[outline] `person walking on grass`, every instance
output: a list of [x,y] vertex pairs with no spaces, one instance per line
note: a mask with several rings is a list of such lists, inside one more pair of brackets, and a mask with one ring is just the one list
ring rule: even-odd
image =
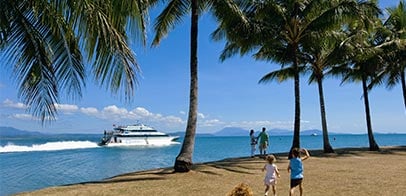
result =
[[[292,157],[289,161],[288,170],[290,173],[291,180],[290,181],[290,189],[289,196],[293,196],[295,188],[295,187],[299,186],[299,188],[300,196],[304,195],[303,194],[303,189],[302,185],[303,177],[303,173],[304,169],[302,161],[303,161],[309,158],[310,156],[309,152],[305,149],[294,148],[293,150],[292,148]],[[303,157],[299,157],[301,152],[305,154]]]
[[266,158],[267,163],[266,163],[262,169],[262,171],[266,171],[266,174],[264,179],[265,191],[265,196],[267,196],[271,185],[272,187],[272,191],[274,196],[276,196],[276,177],[280,178],[280,174],[278,168],[274,163],[276,159],[274,155],[268,155]]
[[266,132],[266,128],[264,127],[263,126],[262,131],[258,136],[259,140],[259,144],[260,156],[264,157],[267,155],[267,151],[266,153],[269,143],[269,137],[267,133]]
[[255,155],[257,140],[257,139],[254,134],[254,130],[252,128],[250,131],[250,137],[251,153],[251,157],[254,157]]

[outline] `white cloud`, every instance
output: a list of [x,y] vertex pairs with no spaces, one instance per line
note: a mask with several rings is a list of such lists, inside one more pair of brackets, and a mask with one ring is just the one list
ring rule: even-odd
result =
[[199,118],[205,119],[205,115],[203,113],[199,113],[197,114]]
[[[30,121],[40,121],[42,120],[38,117],[33,116],[32,114],[19,113],[17,114],[5,115],[7,116],[6,118],[19,120]],[[45,120],[47,121],[51,121],[59,119],[57,117],[53,118],[49,117],[46,117]]]
[[127,109],[123,108],[118,108],[117,106],[113,105],[109,106],[108,106],[104,108],[103,107],[102,113],[113,115],[124,115],[128,114],[128,113]]
[[291,121],[274,121],[264,120],[261,120],[257,121],[243,121],[231,122],[226,125],[226,126],[233,127],[239,127],[247,129],[259,129],[263,127],[265,127],[268,129],[272,129],[276,128],[283,129],[289,129],[289,130],[293,129],[293,122]]
[[180,124],[184,124],[185,123],[181,118],[174,116],[168,116],[164,118],[166,119],[165,120],[170,123]]
[[54,104],[57,110],[63,112],[63,113],[67,113],[70,114],[75,112],[78,111],[79,107],[77,105],[63,104]]
[[130,111],[125,108],[120,108],[115,105],[112,105],[105,107],[100,111],[95,108],[90,107],[86,108],[81,108],[80,111],[84,114],[89,116],[93,116],[97,118],[109,120],[115,123],[121,123],[130,121],[134,122],[138,121],[146,123],[150,123],[154,125],[161,126],[176,128],[181,125],[186,124],[182,118],[171,115],[167,116],[157,113],[151,112],[145,108],[141,107],[137,107]]
[[13,108],[21,109],[25,109],[28,107],[25,104],[21,103],[16,103],[11,100],[7,99],[3,101],[3,106]]
[[[179,116],[173,115],[164,115],[160,113],[155,113],[143,107],[136,107],[131,110],[114,105],[110,105],[100,109],[93,107],[83,107],[79,108],[77,105],[65,104],[55,104],[56,108],[66,114],[70,114],[79,113],[113,123],[121,124],[134,123],[138,121],[165,131],[177,131],[184,130],[187,121],[185,116],[186,112],[182,111],[179,112]],[[221,118],[217,119],[210,118],[210,115],[198,113],[198,118],[197,125],[199,130],[205,132],[212,132],[217,131],[225,127],[240,127],[246,129],[259,129],[262,127],[266,127],[269,129],[278,128],[293,130],[293,121],[271,121],[267,120],[249,121],[237,121],[227,122],[222,120]],[[26,114],[17,114],[8,117],[26,120],[37,120],[32,115]],[[16,103],[8,99],[3,102],[3,104],[9,107],[24,108],[24,104]],[[308,121],[302,120],[303,128],[312,124]]]
[[85,114],[88,115],[93,116],[97,116],[97,115],[99,112],[97,108],[89,107],[85,108],[80,108],[80,111]]
[[220,121],[222,120],[216,119],[207,119],[209,120],[205,120],[201,122],[199,122],[199,126],[204,127],[213,127],[220,126],[220,127],[225,125],[227,123]]
[[133,110],[132,111],[135,115],[139,115],[141,117],[154,117],[155,115],[150,112],[146,109],[141,107],[138,107]]
[[28,114],[14,114],[13,113],[12,118],[23,120],[33,120],[35,119],[32,115]]

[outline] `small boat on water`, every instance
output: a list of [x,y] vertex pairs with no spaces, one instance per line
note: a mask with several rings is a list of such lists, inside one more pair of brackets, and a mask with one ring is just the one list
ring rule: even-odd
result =
[[144,124],[138,123],[139,124],[122,126],[115,127],[113,131],[104,131],[104,135],[102,139],[98,145],[101,146],[127,146],[148,145],[166,145],[170,144],[175,141],[180,137],[178,136],[171,136],[165,133],[157,131],[157,130]]

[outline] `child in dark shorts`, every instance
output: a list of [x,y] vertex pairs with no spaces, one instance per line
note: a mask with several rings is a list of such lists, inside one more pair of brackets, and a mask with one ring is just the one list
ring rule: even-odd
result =
[[[291,179],[290,186],[290,191],[289,195],[292,196],[294,193],[295,187],[299,186],[300,195],[304,194],[303,193],[302,180],[303,182],[303,166],[302,161],[303,161],[309,158],[310,156],[309,152],[305,149],[294,148],[293,150],[292,148],[292,157],[289,162],[288,171],[289,172],[290,172]],[[301,157],[300,156],[300,152],[304,152],[305,156]]]

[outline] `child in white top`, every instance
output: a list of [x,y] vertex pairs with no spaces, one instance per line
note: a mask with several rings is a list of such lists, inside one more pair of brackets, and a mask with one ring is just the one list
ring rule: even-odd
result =
[[280,174],[278,169],[274,162],[276,159],[274,155],[268,155],[266,158],[267,163],[266,163],[262,169],[262,171],[266,171],[266,174],[264,179],[265,191],[265,196],[267,196],[270,187],[272,184],[272,190],[274,195],[276,196],[276,177],[280,178]]

